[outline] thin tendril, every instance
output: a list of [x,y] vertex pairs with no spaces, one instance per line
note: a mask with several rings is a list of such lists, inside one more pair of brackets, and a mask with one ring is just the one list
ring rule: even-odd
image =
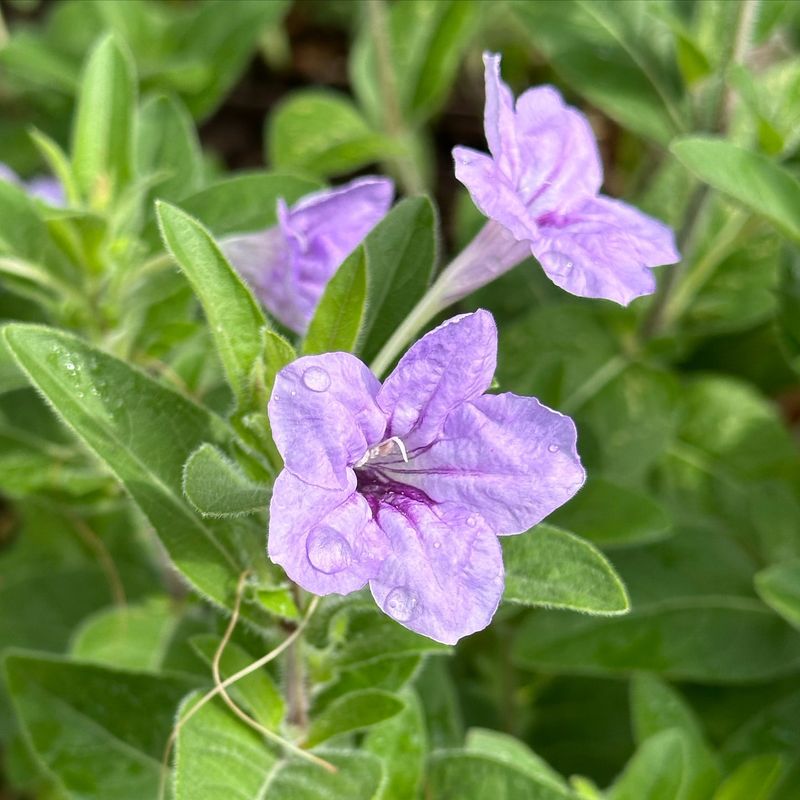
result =
[[215,654],[212,663],[212,669],[215,685],[219,689],[222,699],[236,715],[252,728],[291,753],[314,763],[333,773],[337,771],[336,767],[323,759],[308,752],[281,737],[273,731],[263,726],[241,709],[230,697],[222,683],[220,671],[220,664],[223,653],[232,634],[238,619],[247,572],[245,572],[240,576],[234,610],[225,633]]
[[[303,618],[296,628],[282,643],[266,654],[246,667],[230,676],[223,681],[219,681],[218,669],[220,660],[238,619],[245,579],[248,573],[244,571],[238,580],[235,608],[214,658],[212,669],[215,673],[215,686],[200,699],[174,727],[167,741],[161,765],[161,774],[158,800],[164,800],[166,787],[166,779],[169,772],[169,759],[172,749],[183,726],[205,705],[220,694],[234,705],[236,714],[246,716],[226,694],[225,689],[273,660],[288,648],[301,634],[318,606],[319,597],[314,597],[310,603]],[[260,731],[291,752],[333,772],[337,771],[336,767],[328,762],[301,749],[270,731],[262,727],[248,717],[249,722],[255,724]]]

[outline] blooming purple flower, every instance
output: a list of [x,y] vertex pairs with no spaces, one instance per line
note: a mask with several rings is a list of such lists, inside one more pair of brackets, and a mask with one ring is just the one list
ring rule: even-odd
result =
[[531,252],[554,283],[574,295],[610,299],[626,306],[634,298],[654,292],[655,280],[649,268],[679,261],[671,229],[621,201],[599,194],[603,177],[601,161],[591,128],[584,114],[565,104],[558,91],[548,85],[527,90],[515,102],[509,88],[500,78],[500,55],[484,53],[486,96],[484,128],[491,156],[462,146],[453,149],[456,176],[468,189],[475,203],[502,231],[491,233],[492,248],[501,253],[502,263],[494,264],[494,273],[480,281],[478,258],[451,274],[458,286],[449,288],[450,299],[459,291],[462,296],[514,265]]
[[482,310],[448,320],[411,347],[382,385],[359,359],[344,352],[302,357],[279,372],[268,408],[273,435],[286,466],[275,482],[271,503],[268,554],[294,581],[315,594],[348,594],[368,584],[381,610],[410,629],[449,644],[488,625],[498,605],[504,586],[502,554],[497,535],[523,533],[573,496],[585,479],[576,448],[576,431],[572,420],[540,404],[536,399],[512,394],[487,394],[496,367],[497,331],[491,314]]
[[52,206],[64,206],[65,198],[63,188],[57,179],[46,176],[37,176],[26,182],[19,178],[15,171],[0,161],[0,179],[16,185],[23,189],[30,195]]
[[265,307],[288,328],[301,334],[305,332],[327,284],[340,265],[390,209],[394,191],[393,182],[377,176],[357,179],[333,190],[324,190],[308,195],[289,208],[282,199],[278,201],[278,225],[261,232],[231,237],[222,242],[222,249],[229,261],[248,283]]

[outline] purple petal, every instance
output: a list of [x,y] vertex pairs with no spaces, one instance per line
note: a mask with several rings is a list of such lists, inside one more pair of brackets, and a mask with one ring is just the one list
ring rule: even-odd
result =
[[261,232],[230,237],[221,242],[223,252],[272,315],[291,330],[301,334],[305,332],[328,282],[341,264],[389,210],[394,192],[392,180],[367,176],[333,190],[326,189],[307,196],[290,208],[280,199],[278,203],[278,225]]
[[39,176],[28,181],[27,186],[30,195],[52,206],[60,207],[65,205],[65,195],[61,182],[54,178],[45,176]]
[[381,504],[376,519],[389,540],[391,551],[377,576],[369,581],[375,600],[385,613],[408,628],[443,643],[454,644],[461,638],[487,626],[498,606],[504,585],[502,555],[497,537],[479,514],[471,513],[453,504],[432,506],[408,500],[399,500],[395,505]]
[[516,134],[520,150],[520,167],[515,175],[516,185],[523,201],[534,218],[547,213],[563,213],[597,194],[602,184],[602,166],[593,131],[586,117],[577,110],[566,105],[557,90],[549,85],[528,90],[517,99]]
[[675,247],[673,233],[669,227],[620,201],[601,196],[587,201],[562,219],[554,218],[540,225],[540,236],[532,242],[532,251],[552,281],[567,291],[578,296],[610,299],[625,306],[637,297],[653,293],[656,281],[648,268],[678,261],[680,257]]
[[307,325],[307,321],[295,302],[295,288],[291,266],[290,249],[280,228],[274,227],[259,232],[228,237],[220,241],[221,249],[231,264],[251,288],[258,299],[271,314],[289,329],[297,332]]
[[284,568],[289,578],[308,591],[321,595],[333,593],[347,594],[363,587],[369,579],[377,574],[389,548],[386,537],[374,521],[367,501],[355,491],[355,476],[351,471],[348,486],[340,490],[323,489],[306,484],[284,469],[275,482],[270,508],[268,551],[270,559]]
[[451,410],[462,403],[479,397],[491,384],[496,365],[497,331],[492,315],[484,310],[451,318],[427,334],[410,348],[384,383],[378,395],[377,402],[388,418],[387,436],[400,436],[409,451],[428,444],[435,438]]
[[23,184],[22,183],[15,171],[5,163],[0,162],[0,180],[19,186]]
[[525,532],[572,497],[583,484],[585,476],[576,448],[576,429],[571,419],[542,405],[537,399],[506,393],[497,395],[486,395],[453,410],[445,422],[441,437],[428,449],[415,456],[408,465],[393,464],[391,478],[421,488],[436,502],[452,501],[471,511],[479,512],[498,535]]
[[520,157],[517,142],[513,94],[505,82],[501,80],[500,69],[501,55],[485,52],[483,53],[485,90],[484,129],[489,149],[502,174],[513,181],[518,171]]
[[347,353],[330,353],[299,358],[278,373],[269,405],[269,414],[273,437],[287,469],[300,479],[316,486],[332,489],[342,489],[349,485],[353,474],[348,467],[356,462],[369,447],[382,440],[387,421],[375,401],[381,384],[359,359]]
[[287,211],[285,205],[279,207],[279,224],[290,250],[293,291],[293,305],[296,315],[304,321],[301,333],[307,328],[328,281],[346,258],[386,214],[390,208],[394,191],[393,183],[388,179],[371,177],[358,179],[336,190],[324,190],[308,196]]
[[453,151],[456,178],[464,184],[469,191],[473,201],[483,214],[503,225],[517,240],[528,240],[537,235],[538,229],[534,218],[528,211],[516,187],[504,176],[494,160],[483,153],[464,147],[455,147]]

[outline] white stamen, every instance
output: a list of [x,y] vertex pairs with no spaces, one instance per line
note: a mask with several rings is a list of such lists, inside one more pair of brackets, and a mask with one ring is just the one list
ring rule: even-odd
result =
[[395,442],[400,452],[404,462],[408,463],[409,460],[406,448],[402,440],[398,436],[394,436],[386,441]]
[[365,453],[353,466],[354,469],[360,468],[372,460],[390,455],[395,450],[399,450],[405,464],[409,462],[408,452],[402,439],[398,436],[393,436],[368,449]]

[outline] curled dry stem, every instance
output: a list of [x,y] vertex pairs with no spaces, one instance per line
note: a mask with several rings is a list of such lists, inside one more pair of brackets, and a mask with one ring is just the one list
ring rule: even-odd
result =
[[314,597],[310,603],[302,620],[292,633],[278,646],[246,667],[221,681],[220,664],[225,649],[229,642],[239,618],[242,599],[249,571],[245,571],[240,575],[237,587],[235,604],[229,623],[212,660],[212,671],[215,685],[175,724],[166,744],[162,764],[159,794],[159,800],[164,800],[170,755],[182,727],[205,705],[219,694],[231,710],[248,725],[290,753],[304,759],[333,773],[338,770],[333,764],[299,747],[263,726],[239,708],[226,691],[228,687],[272,661],[289,647],[300,636],[317,607],[320,598]]

